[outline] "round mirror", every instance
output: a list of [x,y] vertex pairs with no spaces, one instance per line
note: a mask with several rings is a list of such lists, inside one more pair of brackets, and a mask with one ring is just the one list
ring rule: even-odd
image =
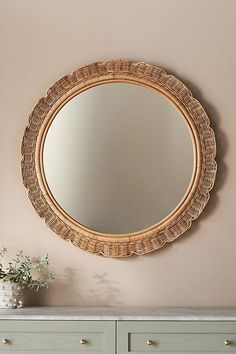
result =
[[198,217],[209,199],[209,192],[213,186],[216,172],[215,154],[216,150],[214,133],[209,125],[209,120],[203,108],[182,82],[155,66],[128,60],[112,60],[92,64],[77,70],[56,82],[34,108],[24,135],[22,146],[22,171],[24,183],[29,191],[29,197],[38,214],[43,217],[50,228],[65,240],[70,240],[72,244],[90,252],[111,257],[125,257],[134,254],[141,255],[160,248],[166,243],[174,240],[190,228],[192,221]]
[[56,202],[71,218],[89,228],[103,233],[118,234],[131,233],[148,228],[164,219],[174,210],[184,197],[190,185],[194,169],[194,150],[190,129],[183,115],[175,105],[168,99],[155,90],[147,87],[124,82],[120,83],[109,83],[90,88],[77,95],[64,105],[56,115],[48,128],[44,143],[42,158],[46,182],[51,193]]

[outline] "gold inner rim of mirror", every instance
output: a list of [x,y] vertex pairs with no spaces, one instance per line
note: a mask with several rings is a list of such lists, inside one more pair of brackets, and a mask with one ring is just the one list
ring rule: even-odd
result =
[[[173,217],[174,217],[176,213],[180,212],[188,200],[188,195],[195,189],[198,182],[195,178],[199,177],[197,171],[201,157],[200,152],[196,145],[198,140],[197,132],[185,108],[165,92],[153,85],[128,79],[110,79],[106,80],[103,80],[90,84],[83,88],[73,88],[73,92],[68,92],[62,99],[58,106],[56,106],[54,111],[51,111],[44,121],[44,125],[42,135],[39,136],[38,145],[41,147],[37,150],[36,161],[36,165],[40,170],[39,177],[40,185],[45,194],[59,211],[64,220],[67,220],[76,227],[78,226],[84,230],[84,231],[91,232],[101,237],[126,237],[134,237],[148,231],[163,225]],[[70,216],[57,202],[53,195],[47,182],[43,165],[43,152],[45,140],[49,129],[53,121],[58,113],[68,102],[81,93],[94,87],[105,84],[109,84],[110,83],[129,83],[148,88],[153,90],[167,99],[181,114],[182,119],[184,120],[190,133],[194,152],[194,166],[192,176],[190,182],[186,191],[180,202],[176,206],[173,210],[157,223],[153,224],[146,228],[133,232],[121,234],[119,233],[109,233],[97,231],[82,224]]]

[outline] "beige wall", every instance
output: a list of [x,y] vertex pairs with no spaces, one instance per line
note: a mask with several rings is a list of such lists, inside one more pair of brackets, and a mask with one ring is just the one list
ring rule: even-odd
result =
[[[12,252],[21,247],[32,256],[48,252],[53,270],[57,275],[56,280],[47,293],[41,293],[37,301],[49,305],[73,305],[190,306],[236,306],[236,248],[235,215],[236,177],[235,138],[236,134],[235,113],[236,49],[235,0],[43,0],[0,0],[0,35],[1,119],[0,143],[1,161],[1,183],[0,244],[4,243]],[[112,58],[129,58],[157,64],[176,75],[189,86],[208,112],[217,135],[218,151],[218,178],[208,206],[201,217],[183,237],[160,251],[145,256],[119,260],[92,255],[75,248],[57,237],[34,212],[22,183],[20,167],[20,146],[28,115],[37,101],[54,81],[78,67],[95,61]]]

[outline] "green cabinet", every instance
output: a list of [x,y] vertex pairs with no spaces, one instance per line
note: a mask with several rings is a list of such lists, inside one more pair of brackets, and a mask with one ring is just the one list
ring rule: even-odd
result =
[[184,315],[181,316],[181,310],[178,310],[178,314],[173,314],[173,310],[169,310],[169,315],[164,315],[165,309],[159,310],[101,308],[28,308],[23,309],[0,311],[0,354],[124,354],[208,354],[236,353],[236,310],[214,311],[206,316],[203,310],[188,314],[188,310],[183,310]]

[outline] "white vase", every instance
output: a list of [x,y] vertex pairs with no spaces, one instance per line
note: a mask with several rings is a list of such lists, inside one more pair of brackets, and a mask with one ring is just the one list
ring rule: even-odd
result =
[[0,308],[12,308],[21,307],[23,303],[22,301],[23,289],[24,288],[22,284],[9,281],[0,280]]

